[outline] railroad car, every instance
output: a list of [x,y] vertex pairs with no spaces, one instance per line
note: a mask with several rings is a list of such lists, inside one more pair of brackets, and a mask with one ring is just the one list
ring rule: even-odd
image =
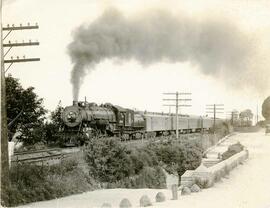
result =
[[[136,111],[108,103],[100,105],[93,103],[73,101],[73,105],[65,107],[62,113],[62,120],[64,124],[62,128],[63,140],[71,144],[81,144],[87,139],[102,136],[120,136],[123,140],[134,139],[140,139],[158,136],[161,135],[168,135],[175,134],[176,130],[176,118],[175,114],[160,113]],[[208,130],[213,126],[213,119],[208,117],[185,115],[178,115],[178,127],[179,133],[187,133],[198,132]]]

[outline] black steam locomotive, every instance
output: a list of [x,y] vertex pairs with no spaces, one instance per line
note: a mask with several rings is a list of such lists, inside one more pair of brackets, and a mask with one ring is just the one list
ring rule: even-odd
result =
[[[87,138],[90,138],[102,136],[119,136],[122,140],[149,138],[161,135],[166,135],[175,134],[176,130],[176,118],[175,114],[171,114],[159,113],[136,111],[107,103],[99,106],[95,103],[79,102],[74,101],[72,106],[65,107],[62,113],[62,118],[64,125],[63,130],[63,138],[65,142],[78,145],[84,143]],[[178,127],[179,133],[186,133],[197,132],[210,129],[213,125],[213,119],[211,118],[199,116],[179,115],[178,118]]]

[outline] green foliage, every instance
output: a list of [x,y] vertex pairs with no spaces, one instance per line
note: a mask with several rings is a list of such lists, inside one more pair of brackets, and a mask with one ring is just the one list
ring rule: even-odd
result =
[[242,144],[238,143],[234,144],[233,144],[229,146],[227,151],[222,154],[222,160],[226,160],[227,159],[235,154],[239,153],[240,152],[244,149],[244,146]]
[[166,184],[166,180],[163,168],[170,173],[178,173],[179,177],[188,169],[194,169],[200,165],[203,151],[200,144],[196,141],[184,140],[180,142],[175,140],[170,140],[160,143],[153,143],[143,147],[137,148],[129,149],[114,138],[110,139],[106,139],[92,140],[85,149],[85,158],[88,164],[90,170],[90,174],[98,181],[102,183],[105,188],[114,188],[119,187],[124,188],[163,188]]
[[43,129],[45,135],[44,138],[44,142],[48,143],[46,144],[54,145],[54,144],[58,145],[61,140],[60,130],[63,125],[63,122],[61,118],[61,114],[63,110],[63,107],[59,104],[54,111],[52,111],[49,117],[50,117],[51,121],[44,124]]
[[59,127],[62,125],[63,125],[63,120],[62,122],[61,115],[62,113],[64,108],[62,107],[60,103],[59,104],[54,111],[52,111],[50,116],[52,123],[53,124]]
[[144,188],[148,187],[155,188],[161,188],[165,187],[165,176],[162,170],[158,165],[159,163],[154,152],[152,152],[149,150],[136,148],[132,150],[129,150],[117,140],[114,138],[109,139],[105,139],[91,140],[88,145],[85,149],[85,158],[87,162],[89,167],[90,173],[94,178],[102,183],[107,188],[111,188],[122,187],[129,188],[133,187],[138,188]]
[[33,87],[31,87],[24,89],[19,82],[19,80],[14,78],[10,74],[6,78],[6,88],[7,110],[7,118],[9,134],[9,140],[16,132],[20,132],[22,134],[17,138],[22,141],[28,143],[34,143],[38,139],[43,137],[39,137],[42,133],[42,129],[41,127],[43,123],[45,116],[46,111],[42,104],[44,99],[39,98],[35,92]]
[[266,124],[267,123],[263,120],[259,120],[261,121],[257,121],[259,122],[255,125],[257,126],[265,128]]
[[203,150],[201,146],[198,142],[194,141],[186,140],[179,141],[175,140],[169,140],[162,143],[149,144],[148,148],[152,150],[157,156],[158,160],[159,161],[163,163],[163,167],[165,168],[167,172],[172,173],[178,173],[179,178],[186,170],[192,170],[196,168],[200,165],[202,156]]
[[90,172],[93,177],[98,180],[102,182],[115,182],[119,180],[129,176],[133,174],[133,170],[131,160],[129,156],[130,152],[123,146],[122,146],[120,142],[114,139],[94,139],[96,140],[91,140],[86,148],[85,153],[85,158],[89,166]]
[[11,167],[10,172],[10,178],[11,184],[9,190],[9,206],[14,206],[27,203],[52,199],[72,194],[79,193],[93,189],[95,185],[94,181],[78,167],[78,163],[73,160],[65,160],[60,164],[49,166],[45,166],[29,164],[19,164]]
[[263,117],[267,120],[270,120],[270,96],[268,97],[264,100],[264,101],[262,105],[262,113]]

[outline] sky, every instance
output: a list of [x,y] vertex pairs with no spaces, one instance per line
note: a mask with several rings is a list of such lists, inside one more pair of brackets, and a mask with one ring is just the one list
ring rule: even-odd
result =
[[[161,100],[165,98],[173,98],[161,94],[165,92],[189,92],[193,95],[184,98],[191,98],[192,107],[179,109],[181,113],[200,115],[205,115],[205,105],[215,103],[224,104],[225,108],[223,116],[233,109],[240,111],[249,108],[256,114],[257,105],[260,114],[262,101],[270,94],[269,82],[270,72],[269,68],[270,60],[270,1],[234,0],[176,0],[161,1],[155,0],[117,0],[111,1],[91,0],[3,0],[3,26],[10,24],[39,24],[39,30],[12,32],[5,41],[39,40],[40,45],[36,47],[12,48],[7,57],[13,56],[40,57],[41,61],[37,62],[15,64],[6,72],[19,79],[24,87],[34,86],[37,94],[44,99],[44,106],[50,110],[54,110],[61,99],[62,106],[71,105],[73,98],[73,87],[71,83],[71,74],[75,62],[71,58],[69,44],[78,41],[76,34],[80,33],[79,27],[91,28],[85,32],[93,35],[93,28],[97,29],[101,28],[102,18],[109,11],[116,10],[129,27],[140,32],[144,38],[144,29],[148,29],[147,24],[155,25],[157,23],[150,18],[154,11],[165,11],[165,16],[161,16],[161,20],[167,19],[168,14],[173,16],[173,21],[183,23],[188,22],[185,26],[191,35],[202,34],[206,25],[207,31],[216,31],[220,38],[209,36],[204,43],[204,47],[214,47],[214,54],[204,53],[198,55],[196,50],[191,50],[189,37],[183,40],[185,48],[177,50],[185,54],[190,50],[186,58],[177,58],[172,60],[171,50],[166,50],[166,39],[164,44],[165,58],[156,58],[148,64],[143,63],[142,59],[150,56],[143,50],[134,48],[139,55],[133,55],[133,49],[127,52],[128,58],[121,53],[104,54],[99,58],[94,67],[87,65],[84,69],[87,73],[80,85],[79,100],[84,100],[85,95],[88,102],[104,103],[108,102],[128,108],[159,112],[168,112],[170,108],[162,105],[168,103]],[[142,43],[147,44],[160,35],[158,29],[149,32],[145,38],[150,41]],[[170,43],[183,30],[176,30],[176,36],[173,29],[169,31],[173,34],[168,37]],[[152,51],[152,46],[156,46],[156,41],[154,45],[149,44],[151,55],[156,56],[156,51]],[[115,22],[115,16],[111,16],[112,28],[119,23]],[[86,44],[84,48],[87,50],[92,48]],[[210,21],[212,27],[207,27]],[[224,52],[226,56],[219,56]],[[227,60],[228,54],[232,56]],[[88,27],[95,24],[98,26]],[[201,47],[196,45],[196,49]]]

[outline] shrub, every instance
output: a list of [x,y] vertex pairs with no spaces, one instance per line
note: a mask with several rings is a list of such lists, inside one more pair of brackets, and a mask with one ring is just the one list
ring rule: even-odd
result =
[[127,149],[127,147],[114,138],[93,140],[85,147],[85,159],[89,167],[89,173],[96,180],[103,184],[103,187],[108,188],[162,188],[166,187],[166,178],[163,169],[170,173],[178,173],[179,177],[188,169],[195,169],[200,165],[203,151],[199,143],[198,142],[185,139],[182,141],[173,140],[168,138],[159,143],[151,143],[145,146]]
[[158,167],[159,164],[156,156],[154,152],[146,148],[135,148],[130,150],[120,142],[114,138],[108,139],[92,140],[85,148],[85,158],[90,170],[89,174],[93,176],[96,180],[103,184],[103,187],[108,188],[164,188],[166,185],[166,180],[165,175],[160,167]]
[[222,154],[222,160],[226,160],[227,159],[235,154],[239,153],[240,152],[244,149],[244,146],[238,142],[238,143],[230,145],[228,148],[228,150]]
[[120,180],[133,174],[132,162],[130,156],[129,158],[130,151],[118,141],[115,139],[94,139],[96,140],[91,140],[85,149],[85,159],[89,167],[90,173],[93,177],[101,182],[115,182]]
[[27,164],[27,163],[11,166],[10,173],[10,182],[11,180],[9,191],[9,206],[14,206],[27,203],[52,199],[76,193],[80,193],[86,191],[91,190],[96,187],[95,182],[77,166],[79,164],[73,160],[65,160],[58,164],[51,166],[43,166],[32,164]]
[[195,180],[195,184],[197,184],[201,189],[205,188],[209,188],[213,186],[213,180],[209,177],[201,178],[203,177],[196,177]]
[[189,140],[177,141],[170,140],[160,143],[153,144],[149,144],[146,148],[151,149],[157,156],[158,161],[162,164],[166,171],[172,174],[176,172],[177,172],[179,179],[183,173],[187,170],[190,170],[195,169],[200,165],[202,157],[203,150],[201,146],[198,142],[194,141],[193,142]]

